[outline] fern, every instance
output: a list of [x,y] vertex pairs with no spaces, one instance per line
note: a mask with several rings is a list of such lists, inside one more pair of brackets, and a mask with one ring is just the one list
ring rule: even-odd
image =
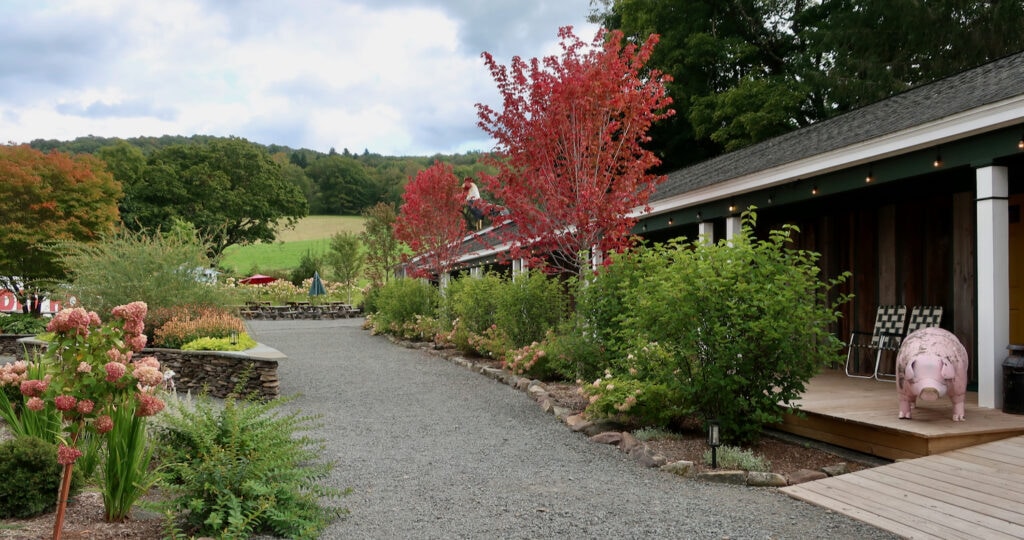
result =
[[161,461],[165,470],[166,481],[174,495],[172,505],[182,517],[187,533],[224,538],[244,538],[256,533],[268,533],[289,538],[316,538],[333,519],[346,513],[344,509],[320,505],[321,500],[341,497],[348,492],[322,486],[319,481],[330,474],[333,465],[317,460],[325,446],[322,440],[296,435],[300,431],[309,432],[319,427],[318,418],[296,412],[284,414],[277,409],[293,397],[266,401],[226,399],[221,406],[204,396],[191,406],[178,402],[161,419],[163,427],[157,431],[162,444]]

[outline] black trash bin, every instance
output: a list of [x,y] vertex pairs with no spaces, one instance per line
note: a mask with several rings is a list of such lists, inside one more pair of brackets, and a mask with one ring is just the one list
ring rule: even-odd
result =
[[1014,414],[1024,414],[1024,345],[1008,345],[1009,356],[1003,361],[1003,412]]

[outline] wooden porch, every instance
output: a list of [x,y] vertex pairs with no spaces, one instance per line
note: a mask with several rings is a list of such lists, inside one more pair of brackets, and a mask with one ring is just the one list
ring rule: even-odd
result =
[[790,414],[776,429],[871,455],[894,460],[927,456],[1008,438],[1024,434],[1024,415],[1007,414],[997,409],[977,407],[977,393],[968,393],[966,407],[966,422],[952,422],[952,403],[945,398],[935,402],[918,401],[911,420],[898,420],[898,400],[894,383],[846,377],[841,370],[827,370],[811,380],[798,404],[805,417]]

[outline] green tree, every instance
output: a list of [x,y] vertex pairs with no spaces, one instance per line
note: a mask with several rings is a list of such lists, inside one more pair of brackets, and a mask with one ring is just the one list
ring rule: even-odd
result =
[[359,236],[355,233],[342,231],[331,236],[330,243],[330,249],[327,255],[327,261],[332,271],[332,277],[348,289],[348,304],[352,303],[352,289],[356,284],[361,272],[365,258]]
[[961,0],[897,1],[871,0],[602,0],[591,19],[610,29],[617,29],[640,41],[653,32],[661,35],[661,42],[647,65],[673,76],[669,91],[678,114],[653,126],[649,147],[664,161],[661,170],[672,170],[824,119],[1024,48],[1024,2],[965,2]]
[[20,287],[10,279],[19,277],[27,291],[44,287],[47,280],[63,278],[66,268],[46,246],[53,241],[92,241],[113,230],[118,220],[117,202],[122,196],[121,188],[99,160],[89,155],[70,156],[56,151],[46,154],[25,145],[17,146],[0,146],[0,210],[4,223],[0,230],[0,276],[5,276],[0,287],[18,291]]
[[388,281],[400,259],[400,245],[394,233],[394,228],[397,216],[394,204],[379,203],[363,212],[366,219],[361,238],[367,249],[365,263],[366,269],[365,273],[372,287],[380,287]]
[[133,230],[154,230],[169,226],[176,217],[192,223],[204,239],[208,239],[212,255],[217,256],[229,245],[274,241],[279,228],[291,226],[307,213],[306,199],[299,188],[282,177],[281,168],[262,147],[239,138],[213,140],[204,144],[174,145],[157,151],[149,158],[143,178],[129,189],[125,206],[124,223]]
[[342,156],[336,153],[324,158],[318,159],[307,167],[305,171],[316,187],[318,195],[313,209],[316,214],[355,215],[374,201],[376,195],[371,177],[364,166],[354,158]]

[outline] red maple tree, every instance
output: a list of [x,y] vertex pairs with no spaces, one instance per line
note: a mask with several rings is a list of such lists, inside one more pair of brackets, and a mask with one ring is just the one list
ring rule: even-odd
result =
[[665,85],[670,76],[643,68],[659,38],[652,34],[642,45],[626,41],[621,32],[600,30],[589,47],[572,33],[572,26],[559,29],[562,55],[527,61],[515,56],[508,67],[498,64],[490,53],[482,54],[504,100],[501,112],[477,103],[479,125],[497,141],[492,163],[499,171],[497,175],[481,175],[490,192],[505,205],[515,226],[495,229],[515,232],[504,240],[510,242],[509,257],[530,259],[532,265],[542,261],[556,270],[577,273],[583,270],[583,258],[591,249],[616,250],[628,244],[637,209],[647,209],[647,200],[664,177],[648,172],[661,161],[643,146],[651,124],[673,114]]
[[410,277],[434,277],[450,270],[456,261],[460,252],[462,239],[469,233],[463,214],[464,200],[462,184],[455,175],[451,166],[440,162],[435,162],[432,166],[418,173],[407,185],[402,196],[403,202],[394,227],[395,236],[411,248],[413,255],[406,258]]

